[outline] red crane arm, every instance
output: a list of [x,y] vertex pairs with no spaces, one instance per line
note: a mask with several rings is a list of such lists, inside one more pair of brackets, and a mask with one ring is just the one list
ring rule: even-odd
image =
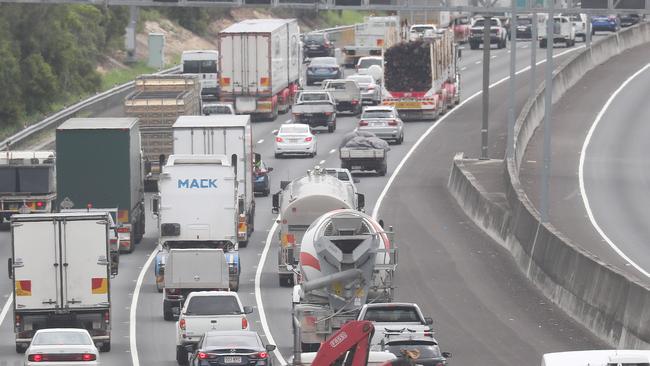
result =
[[320,347],[312,363],[312,366],[331,366],[342,356],[351,351],[354,352],[352,360],[347,360],[346,365],[351,366],[366,366],[370,347],[370,341],[374,332],[374,327],[371,321],[350,321],[342,326],[339,330],[326,339]]

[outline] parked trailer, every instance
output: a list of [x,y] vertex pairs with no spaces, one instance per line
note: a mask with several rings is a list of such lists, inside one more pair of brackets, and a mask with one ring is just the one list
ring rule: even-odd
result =
[[70,327],[87,329],[101,351],[109,351],[111,346],[111,307],[110,276],[111,266],[108,236],[109,222],[108,213],[89,212],[85,213],[62,213],[14,215],[11,220],[12,255],[9,262],[10,274],[14,286],[13,313],[16,351],[22,353],[27,349],[36,329]]
[[57,195],[56,182],[55,155],[54,151],[1,151],[0,156],[0,209],[1,219],[9,220],[14,213],[42,213],[51,212]]
[[204,154],[222,154],[230,158],[232,164],[236,166],[237,177],[238,217],[238,242],[243,248],[247,245],[250,236],[254,230],[255,203],[253,189],[254,161],[252,132],[249,115],[211,115],[209,116],[180,116],[172,127],[174,139],[174,153],[195,155]]
[[138,118],[71,118],[56,129],[57,171],[57,183],[59,195],[59,208],[85,208],[89,206],[96,208],[117,208],[118,212],[114,218],[121,236],[119,245],[121,251],[131,253],[144,236],[145,228],[144,185],[142,163],[142,153],[138,122]]
[[147,191],[156,191],[158,175],[167,157],[173,153],[173,144],[171,127],[178,117],[184,115],[201,115],[201,85],[198,77],[187,75],[141,75],[135,81],[135,91],[126,97],[124,106],[126,115],[130,117],[137,117],[140,122],[140,131],[145,162],[145,187]]
[[302,49],[298,24],[296,19],[248,19],[230,26],[219,33],[218,42],[220,56],[220,100],[234,103],[237,114],[250,114],[275,119],[279,113],[286,113],[292,104],[298,88],[302,64]]

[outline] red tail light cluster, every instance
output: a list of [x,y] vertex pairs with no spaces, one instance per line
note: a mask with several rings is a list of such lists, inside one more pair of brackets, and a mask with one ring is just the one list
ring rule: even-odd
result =
[[389,120],[388,123],[388,125],[392,126],[396,126],[398,125],[397,120]]
[[359,100],[353,99],[352,101],[352,105],[357,105],[359,102]]
[[74,361],[94,361],[98,358],[95,354],[89,353],[85,353],[81,354],[77,353],[75,354],[32,354],[28,356],[28,361],[33,362],[51,362]]
[[187,329],[186,328],[186,320],[184,319],[180,319],[179,322],[179,328],[183,330]]
[[276,137],[275,141],[278,142],[282,142],[284,141],[282,137]]
[[360,126],[368,126],[368,122],[364,120],[360,120],[358,124]]
[[253,354],[248,357],[253,358],[265,359],[269,357],[269,356],[268,352],[264,352],[265,351],[261,352],[256,353],[258,354]]
[[248,327],[248,322],[247,318],[243,317],[241,321],[242,330],[243,329],[247,329]]
[[313,138],[311,137],[307,137],[303,140],[306,142],[311,142]]

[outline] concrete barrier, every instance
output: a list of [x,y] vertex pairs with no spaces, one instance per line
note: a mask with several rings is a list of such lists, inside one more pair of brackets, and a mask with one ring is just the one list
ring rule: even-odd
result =
[[[544,118],[544,86],[540,86],[535,97],[528,100],[516,121],[514,157],[505,159],[504,179],[506,183],[507,208],[488,198],[488,194],[466,166],[467,160],[458,154],[453,162],[448,186],[452,194],[471,219],[497,241],[510,251],[519,267],[544,294],[574,319],[588,328],[598,337],[612,346],[619,348],[650,348],[650,288],[636,281],[617,269],[603,262],[565,237],[551,225],[541,223],[540,216],[522,187],[519,178],[519,170],[527,145]],[[567,91],[588,71],[623,51],[650,41],[650,24],[644,23],[611,36],[597,43],[566,61],[553,74],[553,102],[557,101]]]

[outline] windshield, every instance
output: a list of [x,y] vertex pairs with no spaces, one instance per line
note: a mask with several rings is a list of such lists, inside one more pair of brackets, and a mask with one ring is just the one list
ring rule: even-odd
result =
[[207,115],[214,114],[232,114],[231,109],[229,106],[221,105],[214,105],[210,106],[204,106],[203,111],[203,113]]
[[336,59],[331,57],[323,57],[321,58],[315,58],[310,62],[310,66],[323,66],[321,65],[330,66],[336,66],[337,64]]
[[66,331],[64,332],[46,332],[40,333],[36,335],[32,342],[33,345],[88,345],[92,344],[92,340],[90,339],[88,335],[82,332],[74,332]]
[[357,83],[368,84],[374,83],[374,80],[372,76],[368,75],[357,75],[353,76],[349,76],[348,79],[356,81]]
[[[483,27],[485,24],[485,19],[479,19],[475,21],[474,26],[477,27]],[[493,26],[498,26],[498,21],[495,19],[491,19],[490,25]]]
[[218,335],[213,336],[208,333],[208,337],[204,340],[203,347],[206,348],[233,348],[235,349],[240,348],[261,349],[262,345],[259,339],[256,334],[242,334],[222,336]]
[[195,60],[188,61],[184,61],[183,66],[183,73],[195,74],[204,73],[217,73],[217,65],[215,60],[201,60],[203,61]]
[[279,134],[303,134],[308,132],[310,128],[306,125],[300,124],[295,124],[297,125],[288,126],[284,126],[280,128]]
[[309,34],[305,36],[304,39],[305,42],[309,41],[322,42],[324,39],[324,35],[322,34]]
[[335,82],[331,82],[326,85],[326,89],[341,90],[345,90],[346,88],[346,83]]
[[411,33],[423,33],[429,30],[435,31],[435,27],[431,26],[415,26],[411,28]]
[[367,309],[364,320],[368,320],[376,322],[415,322],[420,323],[420,318],[414,307],[392,306],[388,306],[386,307],[372,307]]
[[362,116],[362,119],[367,118],[394,118],[394,114],[393,111],[389,110],[368,110],[370,111],[365,111]]
[[517,19],[517,25],[523,26],[532,24],[532,20],[529,18],[519,18],[521,19]]
[[377,65],[381,67],[382,65],[382,60],[380,59],[363,59],[359,61],[359,68],[365,69],[371,67],[369,66]]
[[386,349],[388,351],[400,357],[402,350],[418,350],[420,354],[419,359],[423,359],[438,358],[442,357],[441,353],[438,346],[429,342],[422,342],[412,341],[402,341],[390,342]]
[[300,100],[303,101],[309,102],[316,101],[329,101],[328,95],[324,93],[305,93],[300,96]]
[[186,314],[191,315],[237,315],[242,313],[239,305],[234,296],[195,296],[191,298],[186,310]]

